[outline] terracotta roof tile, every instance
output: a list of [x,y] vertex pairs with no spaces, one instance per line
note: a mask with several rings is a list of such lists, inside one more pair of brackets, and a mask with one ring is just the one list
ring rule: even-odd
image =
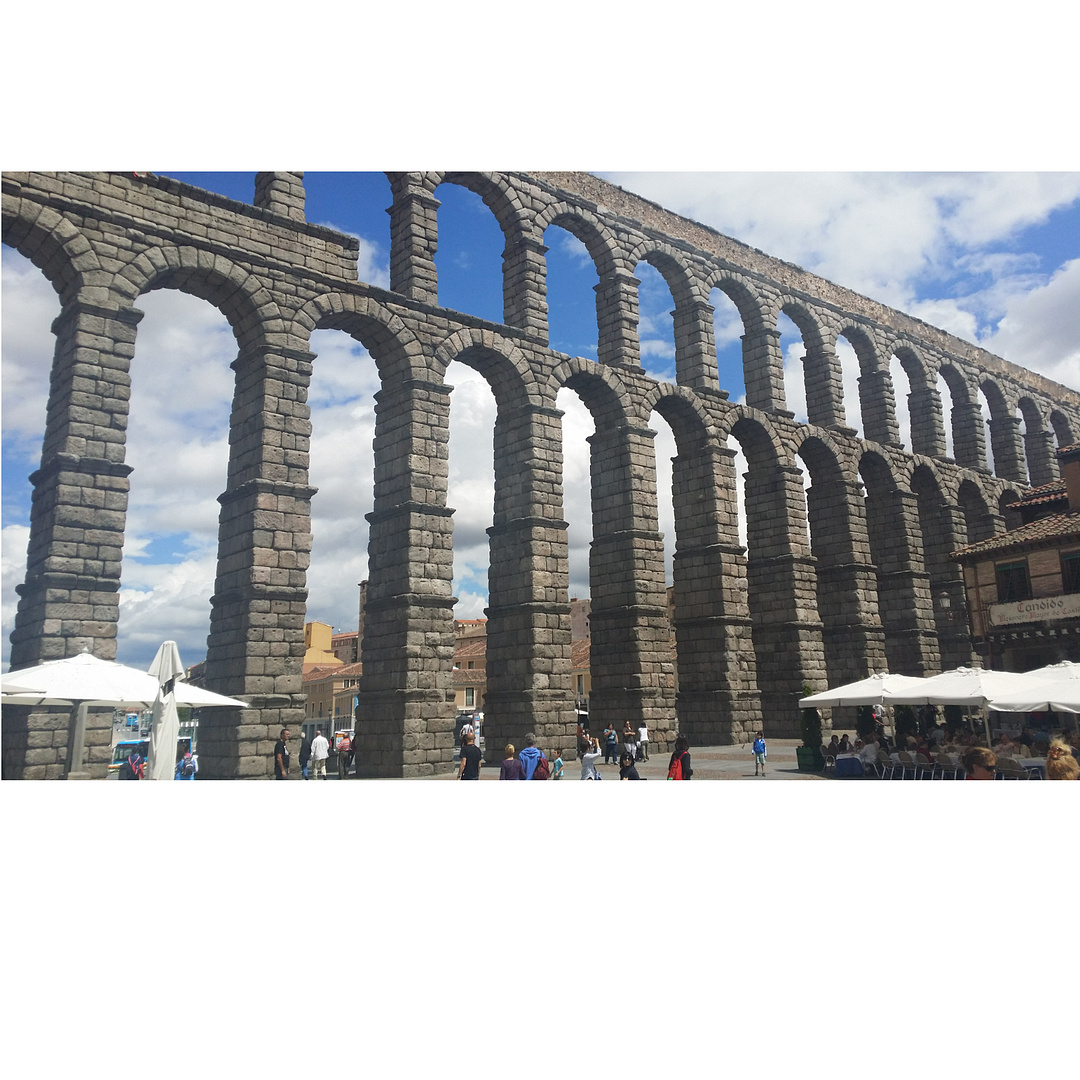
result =
[[1044,518],[980,542],[963,547],[953,553],[952,558],[962,559],[977,555],[1042,544],[1048,541],[1075,537],[1080,541],[1080,509]]

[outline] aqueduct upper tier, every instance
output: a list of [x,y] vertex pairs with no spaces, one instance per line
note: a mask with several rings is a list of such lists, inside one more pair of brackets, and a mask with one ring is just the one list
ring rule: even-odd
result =
[[[258,173],[250,206],[155,175],[26,172],[3,175],[3,240],[33,260],[61,301],[40,468],[32,475],[31,539],[12,643],[12,669],[81,651],[114,659],[129,467],[124,461],[130,372],[144,292],[177,288],[208,300],[227,317],[236,337],[235,388],[206,665],[206,686],[250,702],[251,709],[204,716],[199,741],[204,776],[266,777],[278,729],[300,723],[310,517],[308,389],[313,329],[341,328],[367,348],[379,372],[359,734],[359,758],[367,775],[415,777],[452,766],[452,509],[447,506],[448,364],[456,359],[483,373],[496,399],[494,513],[490,533],[486,745],[494,749],[534,731],[542,745],[572,746],[574,725],[559,389],[571,387],[592,411],[592,725],[648,722],[654,739],[668,744],[678,728],[698,744],[740,741],[763,720],[767,734],[794,734],[799,694],[884,669],[921,675],[971,660],[960,573],[949,553],[1004,529],[1007,506],[1024,488],[1056,477],[1055,449],[1080,437],[1080,395],[913,318],[759,252],[585,173],[392,173],[390,289],[358,280],[356,239],[306,222],[302,172]],[[438,306],[438,185],[461,184],[481,196],[503,232],[503,322],[490,322]],[[555,224],[582,240],[596,268],[597,360],[565,355],[549,348],[544,230]],[[4,776],[64,777],[73,750],[64,715],[4,710]],[[636,268],[644,260],[662,273],[673,298],[677,382],[658,382],[641,368]],[[658,523],[653,410],[673,427],[675,551],[670,609]],[[745,402],[733,402],[719,380],[711,292],[729,296],[741,316]],[[785,313],[802,333],[807,422],[797,422],[785,399],[778,321]],[[837,341],[842,335],[858,356],[862,438],[847,424]],[[895,356],[908,378],[911,452],[902,445],[890,361]],[[746,544],[739,542],[735,447],[745,455]],[[107,731],[88,732],[89,772],[102,776],[108,756]],[[988,403],[993,470],[988,467],[981,399]]]

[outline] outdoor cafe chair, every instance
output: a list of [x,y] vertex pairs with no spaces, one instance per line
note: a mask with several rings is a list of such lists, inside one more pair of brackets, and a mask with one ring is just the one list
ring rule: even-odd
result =
[[1009,779],[1027,779],[1027,771],[1015,761],[1007,757],[997,759],[997,772],[1000,778]]
[[918,777],[919,771],[915,761],[912,757],[910,753],[903,751],[898,751],[894,756],[896,762],[901,768],[901,779],[907,779],[910,771],[912,780]]
[[937,759],[941,777],[944,778],[947,774],[951,774],[951,779],[955,780],[959,778],[962,771],[962,766],[958,758],[944,752],[940,752]]
[[935,762],[921,753],[915,754],[916,779],[928,778],[933,779],[937,767]]
[[895,764],[887,752],[883,749],[878,748],[877,767],[878,774],[881,779],[885,779],[888,772],[888,778],[891,779],[895,770]]

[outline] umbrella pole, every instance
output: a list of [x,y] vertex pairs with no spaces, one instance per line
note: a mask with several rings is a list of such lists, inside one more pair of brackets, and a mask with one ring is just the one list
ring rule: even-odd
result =
[[68,770],[66,779],[90,779],[89,771],[84,771],[82,762],[85,745],[85,735],[87,711],[88,706],[85,701],[76,704],[72,710],[70,719],[71,733],[69,744],[70,748],[68,763]]
[[989,720],[989,711],[984,702],[982,709],[983,721],[987,746],[987,747],[991,749],[991,736]]

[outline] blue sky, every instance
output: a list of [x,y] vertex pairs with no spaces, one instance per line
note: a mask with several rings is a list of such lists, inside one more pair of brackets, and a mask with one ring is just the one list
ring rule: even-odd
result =
[[[924,319],[1073,388],[1080,384],[1080,173],[637,173],[599,175],[735,238]],[[234,341],[225,321],[209,305],[178,293],[144,295],[133,374],[129,460],[134,468],[122,584],[119,659],[139,665],[149,662],[161,638],[174,637],[189,664],[205,651],[216,546],[217,496],[224,486]],[[318,331],[311,346],[318,355],[311,391],[314,544],[308,615],[343,629],[356,628],[357,583],[366,575],[366,513],[370,512],[374,366],[361,347],[339,331]],[[59,310],[54,294],[32,264],[3,248],[3,658],[6,666],[18,582],[23,575],[29,507],[28,475],[38,464],[52,342],[49,325]],[[492,507],[491,431],[495,405],[485,382],[462,365],[452,365],[450,506],[455,507],[455,585],[460,617],[481,617],[486,599],[486,532]],[[501,232],[479,198],[461,187],[440,186],[438,267],[440,304],[495,321],[501,320]],[[389,286],[389,185],[383,173],[307,173],[307,219],[360,237],[359,277],[384,288]],[[596,357],[595,272],[580,242],[554,227],[547,232],[551,347],[577,356]],[[566,518],[570,522],[572,595],[587,595],[589,416],[571,392],[563,392]],[[643,364],[658,378],[673,378],[672,300],[660,274],[645,264],[638,268]],[[736,401],[743,393],[738,336],[742,331],[729,300],[715,292],[716,324],[722,384]],[[242,201],[252,201],[254,172],[166,174]],[[801,415],[800,339],[787,321],[781,324],[789,405]],[[654,416],[660,484],[669,485],[673,441],[663,419]],[[849,418],[857,426],[854,356],[842,349]],[[181,518],[166,485],[173,460],[184,461]],[[672,534],[669,486],[661,494],[661,519],[671,560]]]

